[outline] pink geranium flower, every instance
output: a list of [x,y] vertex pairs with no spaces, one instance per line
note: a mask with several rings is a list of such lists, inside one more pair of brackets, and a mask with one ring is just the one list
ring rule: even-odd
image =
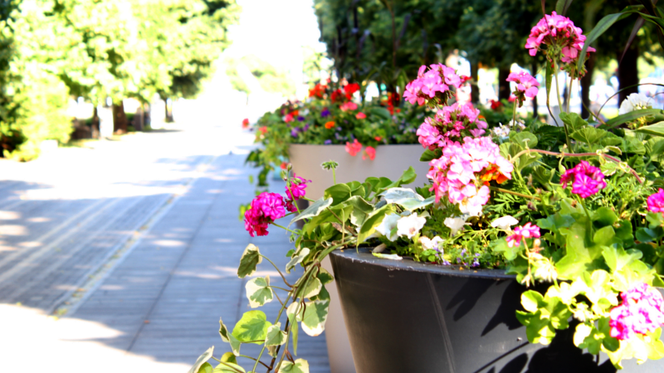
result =
[[513,93],[522,103],[525,99],[525,97],[532,99],[536,96],[538,92],[539,82],[526,71],[522,71],[517,73],[510,73],[506,80],[509,82],[513,82],[517,84],[516,89]]
[[418,103],[419,105],[423,105],[430,100],[437,97],[444,101],[451,95],[450,86],[457,88],[461,85],[461,78],[456,74],[455,70],[442,64],[433,64],[428,67],[428,72],[426,64],[420,67],[417,78],[409,83],[406,87],[403,97],[412,104]]
[[306,191],[307,183],[311,183],[311,180],[307,180],[294,174],[286,188],[286,196],[292,201],[300,199],[306,195]]
[[352,156],[356,156],[362,149],[362,144],[356,139],[355,138],[353,143],[347,142],[346,141],[346,146],[345,148],[348,153]]
[[363,112],[359,112],[356,114],[356,118],[359,119],[364,119],[366,118],[366,114],[363,113]]
[[343,111],[356,110],[358,107],[358,105],[353,102],[346,102],[340,106],[340,109]]
[[647,202],[648,210],[654,213],[661,212],[659,213],[664,213],[664,189],[660,188],[658,192],[648,197]]
[[660,292],[644,283],[639,283],[625,292],[621,293],[623,303],[610,311],[610,319],[609,323],[611,336],[620,340],[627,340],[639,334],[644,335],[650,332],[653,332],[664,324],[664,300]]
[[506,240],[509,247],[519,246],[524,239],[531,238],[540,238],[540,229],[539,227],[528,222],[524,226],[516,227],[513,235],[508,236]]
[[598,167],[592,166],[588,161],[581,161],[578,165],[573,168],[566,171],[561,177],[561,183],[564,189],[566,188],[569,182],[573,179],[572,188],[572,193],[577,194],[583,198],[587,198],[597,193],[601,189],[606,188],[605,176]]

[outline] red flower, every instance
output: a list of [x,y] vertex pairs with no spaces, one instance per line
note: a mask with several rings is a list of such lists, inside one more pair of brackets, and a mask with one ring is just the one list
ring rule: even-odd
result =
[[282,162],[282,165],[281,163],[280,168],[285,170],[288,166],[288,163],[284,162]]
[[368,155],[369,159],[373,161],[375,159],[376,149],[370,146],[367,146],[365,149],[365,154],[362,158],[363,160],[366,159],[365,156],[366,155],[367,157]]
[[356,118],[359,119],[364,119],[366,118],[366,114],[363,113],[363,112],[359,112],[356,114]]
[[242,128],[244,129],[248,128],[250,123],[249,120],[250,119],[245,118],[242,122]]
[[325,90],[328,87],[319,83],[314,86],[314,88],[309,90],[309,97],[314,97],[321,98],[321,100],[324,96]]
[[362,149],[362,144],[357,141],[359,140],[355,139],[354,138],[354,142],[351,144],[350,142],[346,142],[346,146],[345,148],[348,153],[352,156],[356,156]]
[[338,89],[333,92],[330,97],[332,102],[342,102],[346,100],[346,97],[340,89]]
[[503,105],[500,101],[494,100],[490,100],[490,106],[492,110],[497,110],[503,106]]
[[261,127],[259,128],[259,132],[261,132],[261,134],[265,135],[267,131],[268,130],[266,126]]
[[360,90],[360,88],[359,84],[355,83],[353,83],[346,85],[344,88],[344,90],[346,94],[346,98],[349,100],[351,100],[353,93],[354,93]]

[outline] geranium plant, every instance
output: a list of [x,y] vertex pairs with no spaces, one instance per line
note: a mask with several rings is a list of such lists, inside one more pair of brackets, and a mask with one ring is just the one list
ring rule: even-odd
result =
[[[245,216],[245,226],[251,235],[266,235],[270,224],[289,230],[294,245],[286,273],[301,265],[303,273],[295,283],[288,283],[279,268],[284,287],[273,286],[268,277],[256,277],[247,283],[247,297],[252,308],[277,299],[282,307],[273,323],[260,311],[248,311],[231,331],[222,321],[220,335],[234,351],[216,359],[211,349],[202,356],[191,371],[213,371],[208,359],[218,360],[217,372],[246,372],[235,361],[243,342],[264,345],[261,354],[252,358],[254,373],[260,364],[270,372],[308,372],[308,362],[295,357],[299,327],[310,336],[323,332],[330,299],[325,287],[333,278],[321,266],[321,262],[332,250],[370,246],[375,256],[398,260],[406,256],[419,261],[456,268],[473,267],[503,269],[525,287],[521,299],[523,310],[516,312],[531,343],[550,344],[559,330],[574,327],[574,345],[593,354],[605,353],[619,370],[623,360],[634,358],[639,362],[664,357],[664,345],[660,338],[664,321],[664,299],[655,286],[664,286],[664,183],[661,172],[664,160],[664,131],[661,123],[651,124],[646,106],[631,105],[634,110],[609,123],[590,123],[573,113],[560,113],[560,127],[531,120],[501,133],[484,121],[473,105],[453,102],[458,77],[455,71],[445,65],[422,66],[417,78],[407,86],[403,97],[413,104],[431,107],[434,113],[426,118],[415,133],[424,150],[421,160],[430,163],[429,184],[415,190],[400,187],[415,180],[413,169],[408,170],[396,181],[374,177],[330,187],[304,211],[297,211],[296,199],[304,197],[307,181],[292,174],[287,166],[282,174],[286,182],[285,194],[263,193],[255,198]],[[566,70],[574,80],[585,75],[577,60],[585,57],[584,35],[568,18],[553,13],[544,17],[532,30],[526,46],[531,55],[543,52],[550,63],[546,75],[549,83],[558,68]],[[513,124],[519,123],[516,109],[540,88],[532,76],[522,73],[508,77],[514,83]],[[250,244],[243,254],[238,271],[240,277],[251,276],[264,257],[256,246]],[[292,222],[305,220],[302,229],[291,229],[274,222],[292,213]],[[627,128],[615,128],[636,118],[645,118]],[[334,172],[335,162],[322,165]]]
[[382,144],[417,144],[416,130],[426,114],[426,109],[411,107],[402,110],[398,93],[389,93],[385,96],[371,101],[361,102],[359,95],[360,86],[358,83],[336,84],[316,84],[309,92],[309,96],[305,102],[289,101],[273,112],[265,113],[251,128],[256,134],[256,142],[263,146],[251,152],[247,158],[247,162],[262,169],[258,177],[258,187],[267,186],[267,176],[269,172],[280,167],[285,167],[288,162],[288,152],[290,144],[330,145],[335,144],[346,145],[346,149],[349,154],[371,160],[375,159],[376,147]]

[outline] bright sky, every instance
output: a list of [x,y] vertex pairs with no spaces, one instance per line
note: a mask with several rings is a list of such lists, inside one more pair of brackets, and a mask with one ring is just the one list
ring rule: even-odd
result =
[[314,48],[318,51],[325,51],[325,46],[318,41],[320,35],[316,17],[314,13],[312,0],[238,0],[238,4],[243,8],[238,25],[232,27],[231,34],[233,45],[224,53],[234,57],[239,57],[250,54],[254,54],[275,66],[287,68],[301,68],[302,58],[302,47]]

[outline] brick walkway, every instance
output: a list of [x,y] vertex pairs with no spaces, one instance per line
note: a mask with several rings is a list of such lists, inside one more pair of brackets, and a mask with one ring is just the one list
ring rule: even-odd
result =
[[[0,218],[15,214],[18,219],[9,225],[0,220],[0,245],[5,248],[0,253],[0,292],[0,347],[23,351],[0,361],[0,371],[11,371],[30,358],[29,351],[40,351],[40,360],[56,372],[86,372],[93,364],[95,372],[185,372],[202,352],[214,344],[217,357],[230,350],[218,335],[219,317],[231,328],[249,306],[244,291],[245,280],[237,278],[236,269],[241,254],[248,243],[253,242],[281,268],[288,262],[284,254],[292,247],[286,234],[274,227],[269,236],[251,239],[238,219],[238,206],[251,200],[254,191],[247,178],[254,171],[243,166],[244,155],[218,155],[186,158],[176,162],[172,169],[189,177],[154,181],[140,188],[162,188],[164,192],[131,197],[91,198],[87,200],[52,200],[42,204],[9,197],[0,200]],[[301,333],[297,357],[308,359],[312,372],[329,372],[325,337],[311,338]],[[0,188],[33,190],[40,185],[0,180]],[[265,261],[256,275],[269,274],[276,282],[279,274]],[[279,304],[274,302],[263,309],[274,322]],[[66,315],[58,321],[44,317],[59,307]],[[259,346],[242,346],[243,354],[252,355]],[[282,192],[284,182],[274,181],[274,192]],[[45,242],[32,248],[23,242]],[[40,228],[38,216],[49,225]],[[252,365],[242,364],[249,371]]]

